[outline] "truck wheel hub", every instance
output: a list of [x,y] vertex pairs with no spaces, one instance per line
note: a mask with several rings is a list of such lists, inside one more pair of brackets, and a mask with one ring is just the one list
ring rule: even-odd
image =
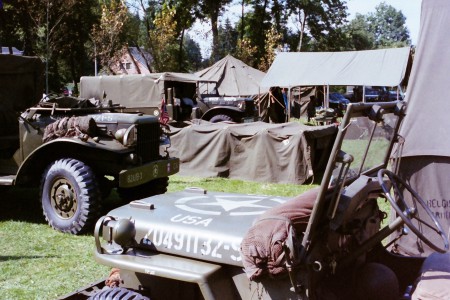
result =
[[60,179],[55,182],[51,197],[52,205],[59,216],[63,218],[70,218],[75,214],[77,206],[77,201],[75,192],[70,182],[65,179]]

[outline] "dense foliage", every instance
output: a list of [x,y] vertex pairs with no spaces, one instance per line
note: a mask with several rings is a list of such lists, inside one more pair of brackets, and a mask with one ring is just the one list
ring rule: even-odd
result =
[[[100,1],[88,0],[81,1],[71,0],[3,0],[0,10],[0,46],[18,48],[28,55],[41,57],[46,63],[50,91],[59,92],[62,85],[79,81],[80,76],[95,74],[94,62],[98,63],[102,73],[114,73],[118,58],[131,47],[136,47],[148,53],[146,65],[151,72],[173,71],[192,72],[211,64],[228,54],[232,54],[252,66],[264,71],[268,69],[278,51],[335,51],[372,49],[410,45],[409,32],[405,25],[405,16],[393,7],[381,1],[375,11],[366,15],[357,14],[353,20],[349,21],[345,0],[200,0],[104,0]],[[202,57],[200,44],[210,50]],[[194,30],[196,24],[204,24],[202,32]],[[232,15],[229,11],[241,11]]]

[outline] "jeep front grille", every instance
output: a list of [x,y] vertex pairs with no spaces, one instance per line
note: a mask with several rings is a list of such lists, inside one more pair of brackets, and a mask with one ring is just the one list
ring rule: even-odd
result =
[[151,124],[139,124],[137,127],[137,139],[136,152],[141,159],[143,163],[155,160],[159,158],[160,129],[160,123],[153,123]]

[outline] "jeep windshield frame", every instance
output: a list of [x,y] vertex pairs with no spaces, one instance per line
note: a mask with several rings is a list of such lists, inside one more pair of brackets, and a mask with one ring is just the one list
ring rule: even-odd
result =
[[406,106],[404,102],[398,101],[394,102],[364,103],[349,104],[346,113],[339,126],[338,132],[321,184],[308,225],[302,240],[302,259],[306,256],[310,246],[314,241],[316,229],[324,221],[330,201],[337,205],[342,189],[361,175],[375,176],[379,169],[387,168],[395,143],[399,140],[397,133],[403,117]]

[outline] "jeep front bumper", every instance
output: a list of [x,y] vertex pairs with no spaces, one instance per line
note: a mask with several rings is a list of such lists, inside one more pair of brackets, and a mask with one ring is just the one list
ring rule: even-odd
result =
[[124,188],[132,188],[151,181],[155,179],[166,177],[175,174],[179,172],[179,167],[180,163],[178,158],[170,158],[168,159],[160,160],[151,162],[134,168],[123,170],[119,173],[119,187]]

